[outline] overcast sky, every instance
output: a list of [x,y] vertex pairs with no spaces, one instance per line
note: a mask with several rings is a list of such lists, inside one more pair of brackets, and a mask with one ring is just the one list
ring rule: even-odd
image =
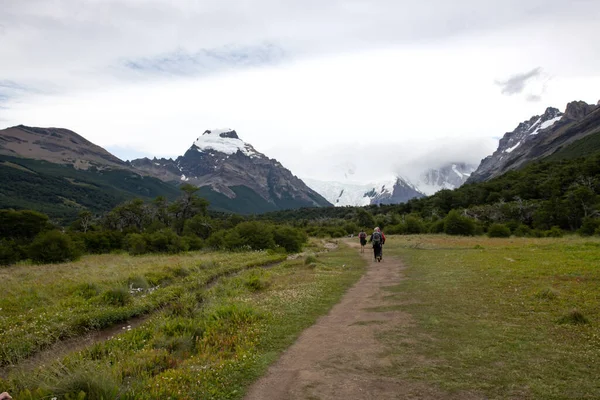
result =
[[183,154],[204,130],[219,127],[234,127],[242,139],[270,157],[278,159],[297,176],[339,180],[347,170],[356,170],[352,179],[363,182],[381,179],[373,164],[381,165],[382,175],[401,173],[450,160],[476,162],[496,149],[498,137],[551,105],[563,110],[568,101],[583,100],[595,104],[600,98],[600,1],[596,0],[326,0],[189,0],[167,1],[133,0],[0,0],[0,128],[21,124],[69,128],[126,160],[142,156],[173,157]]

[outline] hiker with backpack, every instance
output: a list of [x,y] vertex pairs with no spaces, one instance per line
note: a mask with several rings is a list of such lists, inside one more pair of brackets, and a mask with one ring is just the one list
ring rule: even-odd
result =
[[374,257],[379,263],[382,259],[382,247],[385,241],[385,237],[381,231],[379,227],[376,227],[370,238],[369,242],[371,242],[373,246],[374,253]]
[[366,232],[363,231],[365,230],[361,230],[361,231],[358,236],[359,236],[360,243],[361,247],[361,253],[364,253],[364,248],[367,242],[367,236]]

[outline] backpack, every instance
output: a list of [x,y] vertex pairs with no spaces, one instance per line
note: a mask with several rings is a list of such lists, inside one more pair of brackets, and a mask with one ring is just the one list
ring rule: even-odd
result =
[[360,232],[359,234],[359,238],[364,239],[365,239],[367,235],[366,234],[365,232]]
[[372,238],[373,245],[374,244],[381,244],[382,238],[381,233],[377,232],[374,232]]

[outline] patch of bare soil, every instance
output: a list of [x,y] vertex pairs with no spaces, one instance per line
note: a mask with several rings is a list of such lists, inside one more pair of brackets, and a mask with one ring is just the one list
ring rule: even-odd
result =
[[[387,257],[380,263],[372,261],[372,250],[368,247],[362,256],[371,260],[366,274],[351,288],[337,305],[333,307],[329,314],[319,319],[316,324],[304,331],[298,339],[247,393],[246,400],[341,399],[347,400],[360,399],[474,399],[470,394],[451,395],[424,383],[402,381],[379,373],[383,368],[390,368],[391,364],[385,347],[377,338],[378,333],[397,327],[408,326],[412,323],[411,315],[396,309],[398,305],[389,300],[384,287],[398,284],[403,278],[403,266],[400,260]],[[358,251],[359,243],[351,243]]]

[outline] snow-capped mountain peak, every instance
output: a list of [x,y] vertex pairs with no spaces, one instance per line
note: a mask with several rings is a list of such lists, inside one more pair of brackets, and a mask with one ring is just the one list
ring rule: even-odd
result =
[[239,151],[243,154],[250,157],[263,157],[263,155],[255,150],[250,144],[246,143],[239,138],[235,130],[226,128],[215,129],[207,130],[193,143],[199,152],[215,151],[229,155],[233,155]]

